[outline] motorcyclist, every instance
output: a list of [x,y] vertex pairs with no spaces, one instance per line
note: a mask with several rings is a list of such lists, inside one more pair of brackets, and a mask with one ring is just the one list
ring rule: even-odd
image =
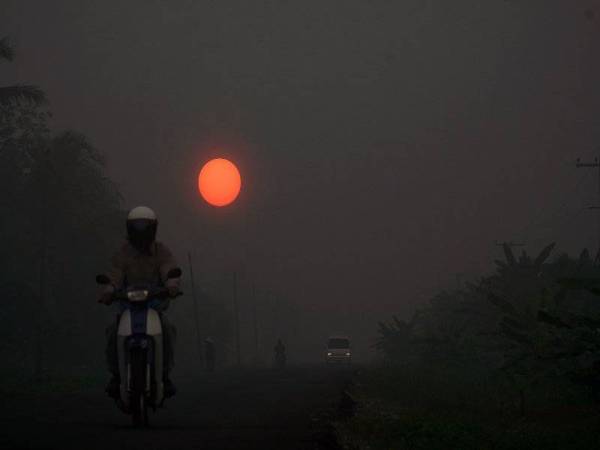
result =
[[274,348],[275,355],[275,359],[277,366],[281,367],[285,365],[286,355],[286,350],[285,346],[282,341],[281,338],[279,338]]
[[215,368],[215,347],[213,339],[211,337],[207,337],[204,342],[205,352],[205,356],[206,370],[209,372],[213,372]]
[[[112,256],[110,268],[106,274],[111,282],[105,289],[98,302],[108,305],[112,303],[115,291],[132,285],[143,284],[167,287],[171,299],[179,293],[179,278],[167,278],[168,271],[177,266],[170,250],[163,244],[155,240],[158,223],[156,215],[150,208],[141,205],[131,210],[128,215],[126,224],[127,234],[127,242]],[[165,314],[169,301],[167,300],[158,308],[161,316],[165,357],[164,358],[163,376],[165,396],[171,396],[175,394],[175,387],[169,378],[169,374],[174,365],[174,342],[176,335],[176,330],[168,321]],[[118,398],[120,381],[117,346],[117,320],[106,329],[107,340],[106,355],[108,368],[112,376],[106,388],[107,393],[112,397]]]

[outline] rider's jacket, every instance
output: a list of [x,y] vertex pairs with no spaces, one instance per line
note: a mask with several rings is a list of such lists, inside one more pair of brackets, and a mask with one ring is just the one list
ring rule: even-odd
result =
[[179,279],[172,279],[167,281],[167,275],[169,271],[177,266],[171,252],[165,245],[160,242],[154,242],[148,252],[142,252],[135,248],[127,241],[113,256],[111,260],[111,267],[107,274],[112,283],[117,289],[128,286],[134,286],[137,284],[147,284],[157,286],[177,287],[179,283]]

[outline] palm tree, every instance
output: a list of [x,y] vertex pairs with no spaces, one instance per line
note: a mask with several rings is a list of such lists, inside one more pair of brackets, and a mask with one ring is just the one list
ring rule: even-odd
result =
[[[29,102],[36,105],[40,105],[46,103],[47,101],[45,94],[41,89],[33,85],[15,85],[11,86],[0,87],[0,105],[4,105],[11,104],[22,101]],[[14,58],[14,51],[11,45],[8,37],[3,37],[0,41],[0,60],[12,61]]]

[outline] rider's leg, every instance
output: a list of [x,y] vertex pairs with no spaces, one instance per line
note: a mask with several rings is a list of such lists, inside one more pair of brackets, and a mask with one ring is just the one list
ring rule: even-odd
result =
[[118,396],[120,382],[119,371],[117,345],[117,321],[108,326],[105,331],[106,337],[106,347],[105,352],[107,367],[111,375],[111,378],[106,388],[107,393],[111,396]]
[[169,375],[174,366],[174,350],[176,335],[176,329],[170,322],[164,313],[161,318],[163,333],[163,374],[165,386],[165,392],[166,396],[171,396],[175,394],[175,387],[170,379]]
[[176,337],[176,328],[173,326],[165,315],[162,315],[161,319],[162,323],[163,333],[163,343],[164,351],[163,366],[164,374],[168,376],[168,375],[175,365],[174,360],[174,348]]

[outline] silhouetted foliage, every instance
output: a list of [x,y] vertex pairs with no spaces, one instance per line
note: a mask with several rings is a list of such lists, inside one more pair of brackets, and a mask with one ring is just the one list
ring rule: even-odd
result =
[[[44,105],[47,101],[45,93],[39,88],[33,85],[24,84],[22,85],[17,85],[0,87],[0,105],[14,105],[21,102],[31,103],[35,105]],[[8,61],[13,61],[15,54],[8,37],[0,38],[0,59],[4,59]]]
[[8,37],[4,36],[6,37],[1,38],[0,41],[0,59],[5,59],[11,62],[14,58],[14,51],[11,45],[10,46],[10,41]]
[[500,376],[511,382],[519,392],[521,405],[523,410],[527,388],[547,378],[564,377],[587,383],[594,380],[593,372],[600,362],[600,298],[600,270],[594,266],[588,252],[584,250],[577,260],[563,254],[548,262],[554,247],[551,243],[533,258],[524,251],[517,260],[508,244],[503,246],[505,261],[497,261],[496,272],[460,290],[440,293],[432,299],[428,306],[418,311],[407,324],[394,317],[392,323],[379,325],[379,339],[376,346],[390,362],[401,364],[410,361],[419,361],[429,365],[463,367],[465,371],[477,367],[489,371],[490,376]]
[[82,134],[71,131],[52,134],[48,126],[49,112],[42,108],[39,101],[20,102],[17,94],[11,102],[0,102],[0,204],[5,212],[0,222],[0,280],[4,295],[0,318],[3,324],[1,349],[3,358],[10,358],[15,368],[27,368],[34,362],[37,370],[68,356],[71,364],[98,360],[105,318],[95,303],[95,287],[91,281],[93,274],[106,265],[111,249],[115,248],[121,235],[120,225],[123,215],[120,208],[120,196],[115,186],[106,176],[102,156]]

